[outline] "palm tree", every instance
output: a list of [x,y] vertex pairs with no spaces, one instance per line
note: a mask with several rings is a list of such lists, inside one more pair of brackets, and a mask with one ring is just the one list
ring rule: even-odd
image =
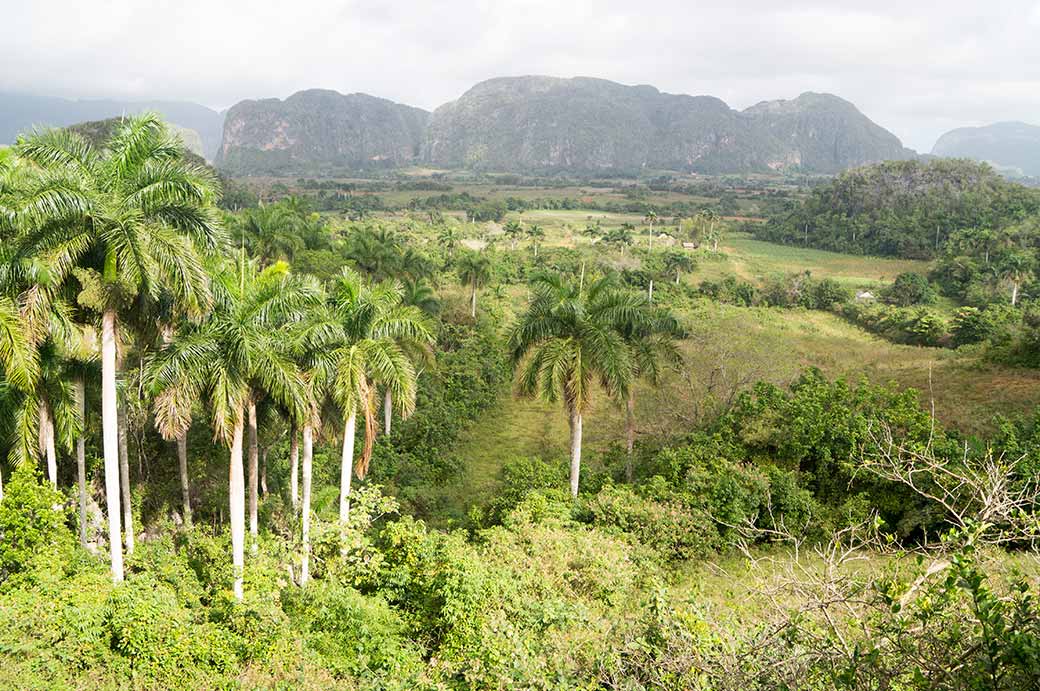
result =
[[518,240],[523,233],[523,226],[516,221],[509,221],[504,225],[503,230],[511,242],[511,249],[515,250]]
[[633,240],[633,236],[634,226],[629,223],[623,223],[620,227],[609,230],[603,237],[603,242],[609,245],[620,247],[621,256],[624,256],[625,247],[631,245]]
[[304,421],[305,472],[304,495],[308,496],[307,451],[313,423],[308,407],[304,381],[289,352],[288,326],[300,320],[306,308],[315,305],[320,298],[315,285],[292,276],[284,264],[276,264],[258,273],[243,257],[235,266],[225,266],[214,278],[215,308],[201,324],[186,324],[156,357],[150,369],[150,385],[155,396],[155,420],[158,428],[174,434],[190,425],[190,401],[208,399],[215,435],[230,446],[229,493],[235,597],[242,599],[245,528],[245,481],[243,465],[244,432],[248,405],[258,390],[291,412],[294,419]]
[[394,260],[393,279],[398,280],[415,282],[424,280],[432,276],[434,272],[434,268],[430,260],[424,255],[410,247],[398,252]]
[[1011,287],[1011,306],[1017,306],[1020,289],[1024,281],[1031,275],[1035,265],[1035,258],[1032,252],[1023,250],[1013,250],[1004,253],[999,257],[995,271],[1001,278],[1009,283]]
[[[642,378],[654,386],[659,385],[662,363],[678,367],[683,360],[675,341],[685,335],[676,317],[666,309],[655,307],[648,302],[642,302],[636,297],[635,308],[618,313],[619,319],[616,326],[629,350],[632,380]],[[633,450],[636,430],[635,409],[635,386],[629,386],[625,400],[626,410],[626,447],[628,457],[626,463],[626,478],[631,483],[633,473],[631,457]]]
[[654,223],[658,220],[658,216],[653,209],[647,211],[644,219],[649,225],[649,249],[653,249],[653,231]]
[[471,317],[476,319],[477,297],[478,289],[487,284],[491,277],[491,262],[486,255],[475,252],[467,252],[458,258],[456,262],[456,270],[463,285],[469,287],[471,292]]
[[570,489],[573,496],[577,497],[580,471],[583,417],[589,406],[593,390],[598,382],[612,397],[627,396],[632,373],[629,351],[616,327],[639,306],[632,298],[617,291],[609,279],[594,281],[585,289],[559,276],[544,275],[535,279],[530,304],[513,329],[509,341],[511,360],[516,371],[519,392],[523,395],[540,397],[550,402],[563,401],[571,431]]
[[532,224],[527,227],[526,234],[531,240],[534,250],[534,256],[537,257],[540,243],[545,237],[544,231],[538,224]]
[[432,315],[436,314],[440,308],[440,303],[436,296],[433,288],[423,279],[416,280],[405,280],[403,283],[402,301],[404,304],[416,307],[425,314]]
[[714,210],[708,209],[701,212],[699,212],[707,226],[704,236],[706,240],[712,243],[712,253],[718,253],[718,245],[721,239],[721,227],[717,225],[720,216]]
[[298,232],[299,218],[292,205],[283,202],[246,210],[237,218],[236,228],[238,240],[250,248],[251,254],[259,259],[263,267],[280,260],[292,261],[293,257],[302,247],[301,237]]
[[[112,577],[118,583],[123,577],[120,531],[120,498],[116,371],[116,352],[120,338],[119,315],[137,297],[155,296],[163,286],[191,309],[200,310],[208,301],[207,283],[199,253],[217,249],[224,241],[215,207],[217,184],[211,173],[184,160],[182,146],[155,114],[128,118],[101,153],[79,136],[63,130],[39,131],[15,145],[17,156],[36,168],[35,180],[20,213],[29,229],[19,251],[23,257],[50,257],[55,285],[64,284],[74,272],[83,287],[79,302],[101,314],[102,412],[103,441]],[[39,291],[29,299],[45,302],[48,297]]]
[[[26,321],[20,312],[17,302],[17,287],[8,284],[16,277],[9,278],[5,276],[3,280],[4,293],[0,293],[0,366],[5,381],[18,390],[25,391],[31,388],[38,373],[37,355]],[[15,169],[13,153],[3,148],[0,152],[0,238],[6,242],[0,243],[0,258],[5,266],[10,266],[8,260],[11,254],[11,240],[15,240],[22,229],[19,214],[26,202],[20,182],[20,175]]]
[[[357,273],[344,268],[333,289],[327,309],[315,312],[301,327],[299,341],[309,375],[313,398],[319,406],[328,398],[336,403],[343,417],[344,432],[341,459],[340,522],[345,525],[349,519],[351,476],[355,472],[360,479],[366,475],[376,432],[376,386],[382,386],[392,397],[402,415],[407,416],[415,409],[417,374],[411,355],[429,348],[434,339],[424,316],[416,307],[403,304],[401,288],[394,284],[370,285]],[[357,418],[360,413],[365,421],[365,441],[361,458],[355,464],[354,453]]]
[[369,275],[374,280],[382,280],[393,277],[399,265],[399,259],[401,252],[399,241],[396,235],[384,228],[374,229],[370,227],[355,233],[348,243],[347,256],[357,267],[361,271]]
[[453,255],[455,250],[459,243],[459,235],[458,230],[455,225],[449,223],[441,226],[438,233],[438,241],[441,246],[445,248],[449,256]]
[[668,253],[665,257],[664,262],[666,271],[675,274],[675,284],[679,286],[682,273],[692,271],[695,265],[693,260],[687,252],[677,250]]

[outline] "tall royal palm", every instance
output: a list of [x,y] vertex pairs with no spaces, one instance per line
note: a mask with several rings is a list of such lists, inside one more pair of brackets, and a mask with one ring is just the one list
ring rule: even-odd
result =
[[[415,354],[427,352],[435,339],[422,312],[414,306],[404,304],[400,285],[385,283],[372,286],[355,272],[344,269],[331,292],[329,308],[316,313],[305,329],[303,342],[316,400],[332,398],[342,412],[344,429],[341,463],[340,522],[346,524],[349,519],[351,477],[354,472],[362,479],[367,471],[376,429],[376,387],[380,386],[391,395],[399,413],[406,416],[415,410],[417,375],[413,360]],[[365,441],[361,457],[355,464],[354,453],[357,420],[359,413],[365,421]]]
[[460,256],[456,262],[456,269],[461,283],[471,290],[471,317],[476,319],[478,289],[487,284],[491,277],[491,262],[486,255],[470,251]]
[[[120,313],[138,298],[157,295],[163,286],[191,309],[200,309],[208,300],[207,281],[199,253],[215,250],[224,238],[214,206],[218,187],[211,173],[184,160],[182,143],[170,133],[158,117],[150,114],[128,118],[101,152],[80,137],[63,129],[38,132],[18,142],[15,148],[18,157],[36,168],[33,183],[19,212],[26,229],[18,252],[25,258],[47,256],[57,286],[76,275],[83,287],[80,302],[101,315],[102,413],[103,447],[112,577],[117,582],[123,579],[121,543],[116,368]],[[33,301],[45,302],[46,295],[39,291],[28,299],[30,318],[34,310]]]
[[[0,293],[0,371],[2,371],[4,383],[17,390],[26,391],[31,388],[38,373],[37,355],[24,318],[18,308],[16,288]],[[10,260],[22,230],[19,213],[25,202],[22,186],[18,184],[21,177],[16,169],[15,160],[9,149],[0,149],[0,251],[5,283],[14,278],[6,276],[11,265]],[[0,484],[0,496],[2,496],[2,484]]]
[[245,531],[245,477],[243,464],[244,434],[247,406],[258,387],[299,419],[307,406],[303,380],[287,349],[288,340],[286,330],[316,298],[313,287],[290,274],[284,264],[276,264],[261,272],[243,259],[220,272],[214,279],[214,309],[201,324],[187,324],[158,354],[150,369],[151,386],[155,395],[156,425],[174,435],[188,426],[192,401],[208,399],[215,433],[230,447],[229,492],[235,596],[242,599]]
[[509,344],[511,359],[515,368],[519,392],[523,395],[539,396],[550,402],[563,401],[571,430],[570,453],[570,490],[577,497],[580,472],[583,417],[589,406],[594,389],[600,384],[613,398],[626,397],[632,375],[629,351],[616,326],[627,320],[638,305],[632,297],[615,290],[611,280],[600,279],[583,286],[556,275],[544,275],[534,279],[532,300],[511,332]]

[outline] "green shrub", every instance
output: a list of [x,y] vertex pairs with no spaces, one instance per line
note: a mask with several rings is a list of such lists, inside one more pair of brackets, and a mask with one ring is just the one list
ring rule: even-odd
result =
[[133,675],[185,688],[187,684],[184,675],[193,671],[203,677],[209,674],[226,672],[235,668],[238,661],[235,642],[227,632],[209,623],[193,620],[190,610],[183,608],[174,589],[144,574],[130,579],[111,591],[106,603],[105,627],[112,647]]
[[394,677],[399,685],[417,673],[421,666],[419,650],[408,638],[404,623],[382,598],[364,595],[350,587],[327,582],[316,581],[301,590],[284,591],[283,605],[305,637],[306,645],[320,656],[328,669],[339,678],[356,678],[371,675]]
[[659,501],[639,496],[630,489],[608,485],[586,502],[586,509],[590,512],[593,525],[601,528],[618,530],[629,535],[638,542],[653,548],[666,560],[684,560],[706,555],[719,547],[719,535],[711,516],[699,509],[693,509],[677,501]]
[[499,469],[497,486],[492,498],[484,510],[483,523],[490,525],[501,523],[509,512],[519,505],[529,493],[540,490],[553,491],[566,486],[567,478],[565,465],[558,463],[551,463],[538,458],[520,457],[508,460]]
[[67,516],[63,508],[61,495],[44,482],[32,463],[24,463],[14,471],[4,488],[4,497],[0,505],[0,583],[14,574],[30,568],[35,560],[39,560],[44,568],[54,568],[64,562],[73,548],[74,540],[66,526]]
[[884,288],[880,293],[881,299],[889,304],[902,307],[933,304],[936,300],[937,295],[927,277],[918,273],[905,272],[898,275],[892,284]]

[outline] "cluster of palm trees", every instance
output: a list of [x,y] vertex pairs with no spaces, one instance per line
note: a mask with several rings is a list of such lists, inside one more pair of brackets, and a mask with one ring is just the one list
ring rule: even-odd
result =
[[[377,393],[383,393],[387,428],[392,411],[407,416],[415,406],[418,365],[429,356],[434,334],[420,308],[405,303],[405,292],[397,282],[374,283],[347,269],[327,289],[311,278],[294,275],[280,258],[292,250],[278,245],[273,212],[255,211],[246,216],[270,251],[250,259],[243,248],[233,250],[216,207],[219,186],[209,170],[184,160],[182,145],[154,114],[128,118],[102,149],[65,130],[40,131],[22,139],[0,163],[0,362],[3,371],[2,402],[9,413],[10,456],[16,463],[46,460],[50,482],[57,484],[57,449],[76,450],[82,540],[86,543],[84,438],[87,431],[86,391],[100,371],[102,442],[109,553],[113,581],[123,580],[123,548],[134,549],[124,413],[126,362],[134,357],[139,366],[138,385],[150,402],[155,425],[165,439],[176,440],[185,525],[191,524],[186,434],[200,410],[229,451],[229,498],[235,595],[242,598],[247,481],[250,536],[255,551],[258,538],[258,406],[280,413],[291,428],[292,502],[298,503],[299,442],[302,438],[302,550],[299,581],[309,578],[311,463],[316,433],[342,430],[341,522],[349,520],[350,476],[366,474],[377,428]],[[354,439],[359,415],[364,422],[364,444],[356,459]]]
[[[9,404],[14,411],[13,456],[17,462],[37,456],[41,448],[48,457],[53,482],[56,439],[66,446],[83,431],[82,415],[62,415],[63,410],[82,408],[82,373],[73,373],[79,355],[90,354],[100,332],[102,431],[113,579],[123,580],[121,508],[130,493],[120,482],[117,370],[129,341],[145,342],[150,334],[143,321],[175,310],[199,315],[212,300],[202,257],[219,252],[224,240],[216,207],[216,184],[210,172],[184,161],[182,145],[154,115],[129,119],[102,151],[65,129],[42,131],[19,141],[1,173],[0,202],[4,239],[1,283],[13,323],[22,330],[24,343],[12,342],[3,363],[6,381],[21,389],[22,394]],[[132,549],[133,529],[127,526],[127,548]],[[34,450],[32,440],[38,434],[39,446]]]
[[612,275],[585,283],[584,275],[575,280],[556,274],[543,274],[533,280],[531,301],[510,333],[509,347],[519,391],[523,395],[540,397],[550,402],[562,401],[570,428],[570,489],[573,496],[578,496],[584,416],[590,406],[594,390],[599,387],[626,408],[627,476],[632,476],[631,458],[635,435],[635,382],[642,377],[656,386],[663,366],[680,364],[681,358],[676,341],[685,335],[678,321],[668,310],[652,305],[645,296],[622,290]]
[[537,256],[540,241],[544,239],[545,235],[544,231],[538,224],[529,224],[525,227],[521,221],[507,221],[503,227],[503,231],[510,240],[512,249],[515,250],[518,242],[521,238],[526,237],[530,240],[534,249],[535,256]]

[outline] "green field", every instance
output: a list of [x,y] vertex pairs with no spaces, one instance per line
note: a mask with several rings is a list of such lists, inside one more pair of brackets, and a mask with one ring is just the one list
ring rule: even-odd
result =
[[703,261],[697,276],[713,278],[734,274],[747,280],[757,280],[771,275],[797,273],[809,270],[815,278],[833,278],[850,287],[872,287],[891,282],[898,274],[906,272],[927,273],[930,264],[922,261],[849,255],[807,248],[776,244],[757,240],[745,233],[732,233],[724,237],[721,261]]
[[[893,344],[827,312],[760,307],[748,308],[705,302],[681,313],[691,335],[682,345],[685,366],[657,388],[641,384],[636,398],[640,437],[679,435],[711,419],[740,391],[761,380],[786,385],[808,368],[817,367],[827,376],[914,388],[942,423],[973,434],[990,432],[994,415],[1025,415],[1040,403],[1040,373],[986,364],[971,352]],[[459,515],[494,492],[496,473],[504,462],[515,457],[557,458],[563,463],[568,450],[568,426],[561,407],[503,392],[498,403],[468,429],[453,452],[466,463],[458,482],[444,490]],[[743,232],[726,235],[718,256],[699,250],[697,270],[683,279],[693,284],[734,274],[753,283],[777,274],[810,271],[815,278],[830,277],[852,288],[878,288],[902,272],[926,273],[928,262],[855,256],[757,241]],[[537,222],[547,229],[547,242],[570,246],[589,242],[586,237],[567,231],[597,218],[605,225],[642,221],[634,216],[586,211],[533,211],[523,214],[524,222]],[[612,444],[623,444],[624,416],[621,407],[600,394],[586,418],[584,447],[591,463]],[[517,286],[494,299],[507,324],[525,297],[525,289]],[[463,296],[449,287],[447,302],[461,302]]]

